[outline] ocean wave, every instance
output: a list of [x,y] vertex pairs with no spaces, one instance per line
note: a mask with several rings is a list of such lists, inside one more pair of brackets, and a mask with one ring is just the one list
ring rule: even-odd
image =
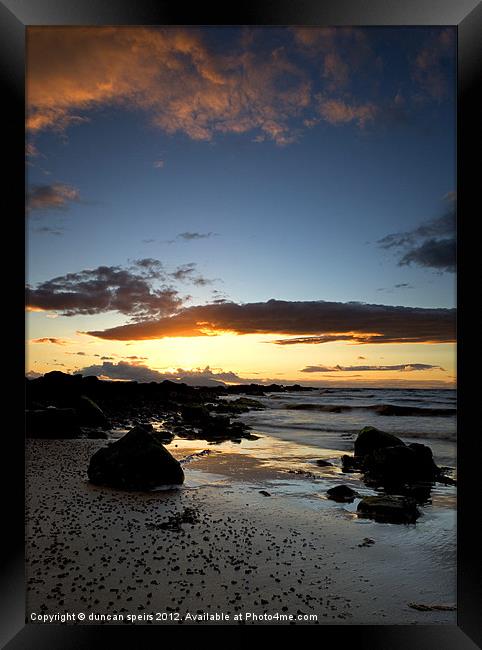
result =
[[404,406],[389,404],[356,405],[338,404],[324,404],[303,403],[299,404],[289,404],[284,407],[289,410],[302,410],[335,413],[341,413],[356,410],[367,410],[382,416],[406,416],[429,417],[451,417],[456,415],[456,408],[432,408],[426,407]]
[[310,432],[331,433],[335,433],[347,435],[351,435],[358,434],[360,430],[360,427],[351,429],[343,428],[333,428],[317,425],[312,425],[304,423],[285,423],[263,420],[257,420],[250,423],[250,425],[261,429],[280,430],[290,430],[301,431],[305,430]]
[[[265,420],[259,420],[250,424],[259,431],[293,431],[295,440],[305,430],[308,434],[319,433],[337,434],[342,437],[351,436],[356,436],[360,431],[360,427],[354,428],[335,428],[317,425],[312,425],[305,423],[283,423]],[[448,431],[428,431],[391,431],[396,435],[403,438],[446,440],[451,441],[456,441],[456,432],[452,430]]]

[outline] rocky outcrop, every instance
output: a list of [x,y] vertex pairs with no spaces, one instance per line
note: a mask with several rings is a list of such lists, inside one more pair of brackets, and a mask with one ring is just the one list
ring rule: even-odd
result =
[[407,445],[397,437],[372,427],[365,427],[359,434],[355,442],[355,457],[343,456],[342,461],[344,471],[363,471],[366,483],[379,485],[390,488],[407,484],[422,483],[432,483],[446,478],[434,462],[431,449],[426,445],[415,443]]
[[26,436],[29,438],[43,438],[66,439],[79,437],[81,431],[78,416],[75,410],[70,408],[63,408],[47,407],[49,408],[30,410],[26,411]]
[[84,425],[90,427],[100,427],[107,430],[110,426],[109,421],[101,409],[93,400],[83,394],[79,399],[77,407],[77,411],[81,425]]
[[380,448],[364,458],[363,468],[368,479],[384,485],[396,485],[406,483],[412,483],[420,481],[434,482],[441,473],[433,461],[432,452],[429,447],[419,444],[414,444],[407,446],[399,446]]
[[345,454],[341,457],[342,467],[342,471],[345,473],[349,473],[356,472],[360,471],[360,467],[358,463],[354,457]]
[[91,458],[88,470],[88,477],[92,483],[119,488],[137,490],[148,490],[161,485],[178,485],[183,483],[184,475],[181,465],[160,442],[155,433],[137,425],[117,441],[97,451]]
[[201,438],[213,442],[221,442],[225,440],[256,439],[253,435],[249,433],[249,427],[242,422],[230,419],[227,415],[215,415],[210,412],[208,406],[200,404],[186,405],[181,409],[181,413],[183,422],[183,426],[176,428],[176,433],[179,437],[196,439]]

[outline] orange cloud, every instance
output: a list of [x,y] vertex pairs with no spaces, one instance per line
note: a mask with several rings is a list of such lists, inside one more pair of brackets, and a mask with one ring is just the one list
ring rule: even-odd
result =
[[37,185],[32,188],[27,197],[27,207],[29,211],[38,210],[66,210],[70,203],[80,201],[80,196],[79,191],[75,188],[69,185],[62,183],[55,183],[48,185]]
[[[312,337],[319,343],[344,340],[358,343],[451,342],[455,340],[455,309],[429,309],[366,304],[317,301],[292,302],[276,300],[259,303],[238,304],[234,303],[211,304],[186,308],[171,316],[154,320],[128,324],[101,331],[90,331],[85,333],[99,338],[113,340],[145,340],[169,337],[191,337],[220,334],[228,332],[240,334],[279,334],[297,336],[296,343],[315,342]],[[308,341],[302,340],[308,334]]]
[[454,51],[454,34],[452,29],[446,29],[431,38],[427,46],[420,51],[415,60],[413,68],[413,79],[418,82],[423,93],[433,99],[440,101],[447,93],[448,87],[446,70],[444,66],[448,58],[452,59]]
[[336,52],[328,52],[324,59],[324,76],[334,82],[338,86],[346,85],[349,79],[349,67],[342,59],[340,55]]
[[323,119],[334,125],[345,124],[351,122],[356,122],[360,128],[365,127],[368,122],[375,119],[377,112],[377,108],[374,104],[370,103],[355,105],[350,105],[344,101],[333,99],[326,99],[320,98],[319,111]]
[[240,133],[257,129],[279,144],[285,144],[294,138],[287,121],[299,113],[310,102],[310,84],[302,71],[289,61],[281,49],[271,51],[267,57],[259,57],[248,51],[227,55],[214,54],[205,46],[198,29],[159,28],[58,28],[34,27],[28,29],[28,63],[27,86],[28,106],[27,127],[33,132],[48,128],[63,129],[71,123],[85,118],[82,112],[107,104],[143,110],[149,113],[152,123],[168,133],[181,132],[196,140],[210,140],[215,133]]

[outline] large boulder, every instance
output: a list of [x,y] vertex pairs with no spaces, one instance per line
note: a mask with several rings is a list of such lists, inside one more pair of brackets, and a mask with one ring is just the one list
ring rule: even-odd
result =
[[414,523],[421,514],[417,507],[415,499],[409,497],[396,495],[382,495],[380,496],[368,496],[363,498],[357,506],[357,512],[359,516],[373,519],[378,522],[385,523]]
[[440,473],[434,462],[431,449],[425,445],[417,444],[406,446],[397,446],[380,448],[365,456],[363,462],[363,468],[367,480],[387,486],[393,486],[417,482],[434,482]]
[[26,411],[26,436],[29,438],[49,438],[58,439],[77,438],[81,433],[78,417],[76,411],[70,408],[63,408],[47,407],[49,408],[30,410]]
[[140,426],[136,426],[117,441],[99,450],[92,456],[87,473],[90,481],[95,484],[106,485],[117,488],[140,490],[148,490],[160,485],[175,485],[182,484],[184,480],[184,475],[181,465],[162,444],[156,434]]
[[92,400],[88,397],[83,395],[79,399],[77,409],[80,422],[82,425],[94,427],[100,427],[107,430],[110,426],[107,418],[99,406]]
[[386,447],[405,446],[405,443],[400,439],[392,434],[384,432],[374,427],[369,426],[363,428],[360,432],[354,444],[354,455],[356,460],[361,460],[366,456],[373,453],[375,451]]

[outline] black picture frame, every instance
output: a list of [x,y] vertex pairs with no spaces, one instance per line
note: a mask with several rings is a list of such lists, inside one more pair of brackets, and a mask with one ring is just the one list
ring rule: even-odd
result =
[[458,582],[458,621],[456,626],[324,626],[321,643],[356,643],[357,648],[463,650],[482,646],[480,556],[477,541],[477,471],[481,456],[476,376],[477,367],[476,324],[477,295],[471,282],[480,253],[476,248],[478,238],[470,235],[470,225],[478,216],[475,208],[480,200],[480,103],[476,100],[482,62],[482,4],[477,0],[313,0],[244,1],[232,6],[200,3],[189,8],[182,3],[157,0],[0,0],[0,77],[3,89],[4,127],[4,160],[7,177],[2,194],[4,249],[4,319],[9,328],[4,340],[7,356],[4,371],[9,380],[4,395],[4,409],[12,414],[15,426],[5,427],[2,437],[2,478],[6,479],[3,493],[2,528],[0,615],[1,622],[0,643],[10,650],[91,648],[113,642],[116,637],[136,648],[144,647],[146,635],[163,634],[159,628],[143,626],[69,626],[25,624],[24,545],[24,453],[23,422],[24,368],[23,313],[25,236],[22,215],[24,211],[25,144],[24,119],[25,95],[25,28],[30,25],[273,25],[369,26],[397,25],[456,25],[458,34],[458,107],[457,130],[458,182],[458,270],[457,274],[458,336]]

